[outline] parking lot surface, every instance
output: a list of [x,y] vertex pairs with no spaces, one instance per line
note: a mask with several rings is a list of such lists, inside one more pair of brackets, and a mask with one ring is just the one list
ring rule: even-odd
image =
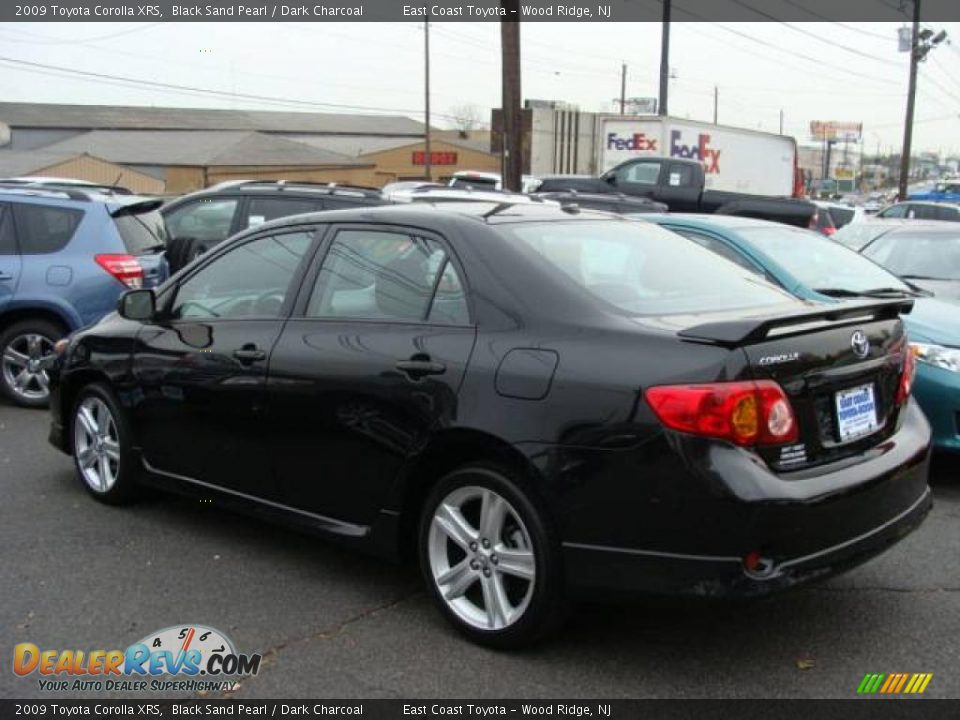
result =
[[185,623],[201,623],[225,631],[240,652],[264,654],[260,674],[243,682],[232,698],[340,698],[415,697],[496,698],[854,697],[865,672],[933,672],[926,696],[960,698],[960,466],[943,461],[934,480],[935,508],[922,528],[883,556],[840,578],[761,602],[719,606],[654,602],[578,608],[556,639],[524,653],[502,653],[475,647],[458,638],[431,606],[414,567],[400,567],[342,550],[328,543],[195,501],[157,494],[129,508],[111,508],[92,501],[74,477],[71,461],[46,444],[48,414],[0,405],[0,525],[3,547],[0,569],[0,646],[7,655],[0,676],[0,697],[42,697],[35,675],[23,680],[9,670],[13,645],[28,641],[49,649],[120,649],[155,630]]

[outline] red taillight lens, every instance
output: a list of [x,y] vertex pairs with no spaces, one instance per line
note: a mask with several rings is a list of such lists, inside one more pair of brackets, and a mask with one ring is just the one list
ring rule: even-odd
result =
[[896,398],[897,404],[904,404],[910,395],[916,372],[916,358],[914,349],[907,343],[904,350],[905,355],[903,369],[898,388]]
[[94,257],[98,265],[127,287],[133,289],[142,288],[144,275],[143,268],[134,256],[123,254],[99,254]]
[[823,228],[823,234],[827,236],[833,236],[837,231],[835,227],[830,226],[828,227]]
[[655,387],[649,388],[645,394],[647,401],[660,421],[669,428],[687,433],[725,439],[740,445],[764,445],[793,443],[798,439],[798,428],[792,408],[782,388],[772,380]]

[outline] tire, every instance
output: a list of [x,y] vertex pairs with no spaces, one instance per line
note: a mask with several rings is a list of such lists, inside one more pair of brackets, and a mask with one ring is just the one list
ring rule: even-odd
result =
[[135,499],[138,493],[136,478],[136,460],[131,449],[131,435],[126,417],[108,387],[100,383],[84,386],[78,393],[71,412],[69,427],[69,442],[78,478],[90,494],[99,501],[111,505],[120,505],[128,503]]
[[52,355],[54,344],[67,333],[62,326],[41,318],[18,321],[0,333],[0,388],[5,396],[17,405],[30,408],[44,408],[49,404],[49,378],[45,370],[39,364],[42,359]]
[[563,594],[560,546],[537,502],[519,486],[512,471],[496,465],[472,464],[456,470],[445,477],[432,489],[424,505],[419,526],[418,551],[421,569],[428,591],[441,612],[459,632],[478,644],[505,649],[522,647],[545,637],[562,619],[566,604]]

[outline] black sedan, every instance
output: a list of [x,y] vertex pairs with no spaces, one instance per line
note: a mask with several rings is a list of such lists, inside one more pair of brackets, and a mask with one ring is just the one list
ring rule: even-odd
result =
[[225,242],[154,291],[129,291],[116,314],[62,342],[52,381],[52,443],[74,457],[78,478],[95,498],[111,504],[129,501],[142,483],[202,496],[388,555],[416,554],[435,603],[457,628],[478,642],[511,647],[541,636],[561,617],[566,597],[577,593],[600,599],[617,590],[720,597],[761,595],[851,567],[883,550],[918,525],[928,510],[929,427],[909,394],[914,370],[898,315],[911,301],[873,301],[822,307],[798,300],[694,243],[655,226],[594,212],[536,204],[472,203],[348,210],[297,216],[263,225]]

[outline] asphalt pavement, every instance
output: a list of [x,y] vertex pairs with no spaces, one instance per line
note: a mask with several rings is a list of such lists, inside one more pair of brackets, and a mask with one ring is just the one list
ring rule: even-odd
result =
[[[495,652],[468,644],[449,628],[428,601],[415,568],[397,566],[342,550],[324,541],[198,502],[159,494],[128,508],[111,508],[92,501],[74,476],[71,460],[46,444],[47,413],[0,406],[0,698],[44,697],[35,675],[20,679],[10,670],[14,644],[31,641],[44,649],[121,649],[157,629],[198,622],[225,631],[241,652],[263,654],[261,670],[227,698],[589,698],[852,697],[865,672],[933,672],[926,697],[960,697],[960,463],[943,462],[934,481],[935,508],[922,528],[885,554],[845,576],[761,602],[718,606],[655,602],[579,607],[556,640],[520,653]],[[111,693],[98,695],[131,698],[136,695]]]

